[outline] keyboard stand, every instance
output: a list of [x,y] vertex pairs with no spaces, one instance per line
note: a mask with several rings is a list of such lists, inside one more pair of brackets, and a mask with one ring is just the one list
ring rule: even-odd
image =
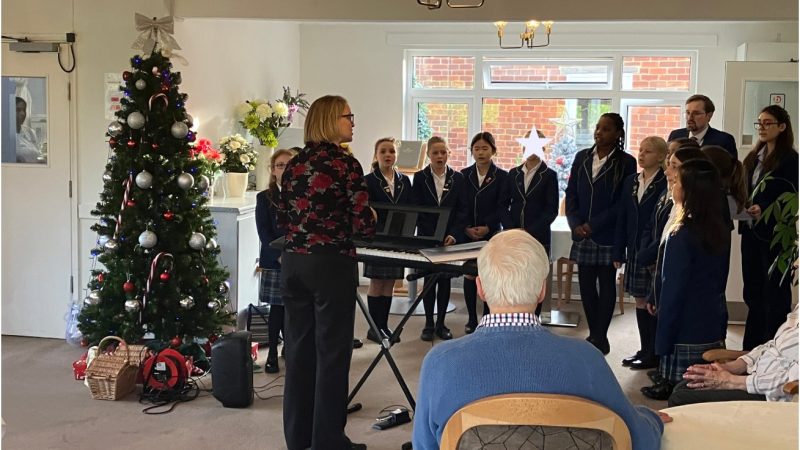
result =
[[368,323],[371,330],[377,335],[383,337],[380,347],[380,351],[376,356],[350,394],[348,398],[348,404],[350,404],[379,362],[381,358],[385,357],[392,370],[396,379],[404,393],[409,404],[413,411],[417,405],[411,393],[390,352],[392,346],[391,341],[395,338],[399,337],[402,332],[404,326],[413,314],[416,308],[422,300],[427,292],[435,286],[437,280],[444,276],[459,276],[440,272],[430,272],[423,271],[410,274],[406,277],[408,281],[413,281],[426,276],[431,276],[431,282],[426,284],[404,316],[400,323],[395,328],[391,337],[384,337],[374,322],[364,301],[360,294],[357,292],[357,301]]
[[[415,301],[417,293],[417,288],[418,280],[409,281],[408,288],[408,297],[393,297],[392,304],[390,310],[390,314],[395,315],[405,315],[409,310],[413,309],[413,316],[424,316],[425,314],[424,307]],[[448,302],[447,313],[455,311],[456,307],[452,302]],[[438,314],[438,303],[436,303],[434,307],[434,314]]]

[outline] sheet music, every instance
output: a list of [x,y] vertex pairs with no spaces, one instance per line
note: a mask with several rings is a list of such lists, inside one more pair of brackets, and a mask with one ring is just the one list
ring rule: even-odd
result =
[[433,248],[421,249],[420,253],[433,263],[444,263],[468,260],[477,258],[480,251],[487,243],[486,241],[473,242]]

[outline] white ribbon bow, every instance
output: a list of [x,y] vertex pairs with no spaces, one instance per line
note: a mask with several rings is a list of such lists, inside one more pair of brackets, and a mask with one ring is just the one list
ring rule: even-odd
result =
[[172,35],[174,32],[174,17],[172,16],[151,19],[141,14],[135,13],[135,27],[140,33],[132,46],[133,49],[142,49],[142,57],[146,57],[152,53],[158,48],[164,56],[179,60],[185,64],[189,63],[182,57],[173,51],[182,49]]

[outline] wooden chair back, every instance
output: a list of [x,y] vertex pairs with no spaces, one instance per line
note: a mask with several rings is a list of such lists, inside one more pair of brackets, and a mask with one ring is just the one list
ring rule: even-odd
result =
[[632,448],[630,432],[623,420],[614,412],[604,406],[592,401],[575,396],[554,394],[521,393],[500,395],[477,400],[461,408],[452,415],[445,427],[440,445],[440,450],[456,450],[462,434],[473,427],[491,425],[534,425],[594,429],[603,431],[610,436],[616,450],[628,450]]

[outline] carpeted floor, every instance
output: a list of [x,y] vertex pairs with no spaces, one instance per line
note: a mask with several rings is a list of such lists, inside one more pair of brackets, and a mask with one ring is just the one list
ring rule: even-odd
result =
[[[144,415],[136,394],[116,402],[92,400],[86,386],[73,379],[71,364],[86,350],[70,346],[62,340],[41,339],[2,336],[2,416],[5,422],[2,444],[3,449],[139,449],[143,450],[180,449],[285,449],[282,430],[281,377],[255,373],[254,383],[263,399],[256,398],[254,405],[246,409],[225,409],[206,391],[192,402],[179,404],[170,414]],[[370,449],[398,449],[411,437],[411,423],[380,432],[370,428],[381,410],[390,406],[408,404],[387,363],[383,359],[353,401],[362,403],[363,409],[349,416],[347,432],[353,441],[366,443]],[[647,384],[646,374],[621,367],[619,361],[639,348],[633,305],[626,305],[625,315],[615,314],[609,334],[612,350],[606,359],[632,403],[658,408],[666,407],[665,402],[650,401],[639,392],[639,388]],[[416,395],[418,374],[423,357],[431,345],[418,339],[425,318],[416,316],[409,321],[402,335],[402,342],[391,351],[412,393]],[[351,375],[351,389],[355,385],[378,352],[378,346],[366,341],[365,347],[354,351]],[[456,337],[462,336],[466,315],[460,294],[454,294],[452,300],[458,309],[448,315],[447,323]],[[584,338],[587,333],[583,321],[578,328],[549,328],[553,333]],[[728,348],[741,348],[742,326],[729,326]],[[363,339],[367,328],[365,320],[358,312],[355,334]],[[580,302],[572,301],[564,310],[582,312]],[[200,379],[200,385],[210,388],[210,378]],[[400,316],[391,316],[390,324],[398,323]],[[271,381],[276,388],[263,390]]]

